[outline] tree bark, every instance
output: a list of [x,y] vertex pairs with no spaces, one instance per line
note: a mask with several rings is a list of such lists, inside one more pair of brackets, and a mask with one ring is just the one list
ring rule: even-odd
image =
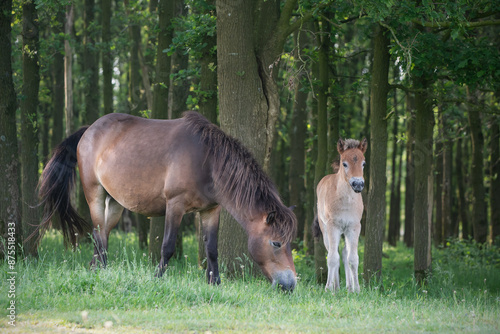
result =
[[[164,50],[168,48],[172,42],[173,32],[170,26],[174,11],[173,1],[165,0],[160,0],[158,5],[159,25],[156,70],[156,76],[154,88],[154,96],[153,103],[152,118],[163,119],[168,119],[168,94],[170,82],[171,58]],[[154,264],[158,263],[161,257],[161,246],[163,239],[165,224],[165,217],[152,217],[150,225],[149,254]]]
[[22,59],[23,73],[23,81],[21,105],[21,180],[22,206],[22,219],[24,243],[24,253],[33,256],[37,256],[37,235],[29,239],[35,230],[40,218],[38,206],[38,198],[36,190],[38,179],[38,126],[37,117],[38,98],[40,77],[38,60],[39,50],[39,39],[38,20],[35,3],[27,0],[22,6],[23,14],[23,55]]
[[[210,121],[215,124],[218,124],[217,117],[217,55],[216,48],[217,42],[216,35],[211,36],[205,36],[205,42],[206,44],[202,51],[202,57],[200,60],[201,69],[200,80],[200,89],[204,95],[199,102],[199,112],[203,115]],[[208,0],[205,10],[209,11],[213,8],[215,8],[215,0]]]
[[[394,108],[392,133],[392,149],[393,147],[392,158],[391,175],[392,177],[390,199],[389,230],[388,228],[388,241],[391,246],[396,246],[399,239],[401,222],[400,221],[400,206],[398,194],[399,192],[399,184],[398,180],[401,176],[397,172],[397,166],[398,147],[397,143],[398,127],[398,115],[397,110],[398,106],[397,99],[397,90],[394,90],[393,103]],[[394,70],[396,76],[398,70]]]
[[423,77],[414,77],[415,87],[419,89],[415,96],[416,117],[415,122],[415,146],[414,157],[415,179],[414,218],[414,270],[416,279],[419,284],[423,284],[426,280],[429,274],[431,267],[431,236],[432,216],[433,194],[433,172],[432,168],[434,115],[431,101],[428,91],[431,83]]
[[84,83],[85,106],[84,115],[82,118],[82,122],[87,125],[92,124],[99,116],[99,71],[98,54],[94,36],[95,36],[95,32],[92,27],[95,17],[94,13],[95,9],[95,0],[85,0],[84,19],[84,34],[83,38],[84,54],[83,53],[85,85]]
[[490,193],[490,214],[492,226],[491,231],[491,240],[498,246],[500,246],[500,204],[499,206],[500,200],[500,147],[499,143],[500,135],[500,125],[498,116],[493,116],[491,120],[491,135],[490,152],[491,156],[490,173],[491,178]]
[[[11,37],[12,5],[12,0],[9,0],[0,2],[0,152],[0,258],[5,258],[5,250],[9,256],[12,249],[16,254],[19,250],[17,246],[21,241],[20,204],[18,143],[17,140],[16,115],[17,103],[12,74],[11,50],[12,52]],[[11,244],[16,248],[10,249]]]
[[66,12],[65,33],[66,37],[64,45],[65,46],[64,61],[64,71],[65,93],[65,134],[68,138],[73,132],[73,103],[72,60],[73,53],[70,41],[70,36],[72,36],[73,25],[74,15],[74,6],[69,4],[66,8]]
[[103,50],[101,54],[103,88],[102,86],[103,98],[103,110],[104,114],[113,113],[113,87],[112,83],[113,69],[113,58],[111,50],[111,34],[112,0],[101,0],[101,20],[102,30],[101,34]]
[[414,98],[411,93],[407,93],[406,97],[407,115],[408,113],[407,124],[406,163],[405,192],[405,211],[404,234],[404,242],[407,247],[413,247],[413,232],[414,226],[413,222],[414,214],[414,194],[415,170],[413,153],[415,149],[414,146],[415,124]]
[[[304,87],[302,83],[306,78],[305,68],[299,72],[294,80],[294,97],[292,113],[291,129],[289,134],[290,148],[289,178],[288,182],[290,198],[290,204],[296,206],[294,212],[297,218],[298,223],[297,240],[303,240],[304,236],[306,195],[305,180],[305,143],[307,132],[307,99],[308,93],[304,91]],[[299,57],[301,50],[307,47],[307,35],[306,31],[302,30],[295,34],[295,50],[296,68],[300,68],[303,64]],[[296,244],[292,247],[299,248]]]
[[370,101],[371,116],[370,147],[370,164],[369,168],[370,178],[370,183],[368,197],[368,203],[365,237],[364,268],[364,279],[368,283],[374,278],[380,278],[382,267],[382,246],[384,239],[384,229],[386,221],[386,202],[385,195],[387,182],[386,173],[387,147],[387,124],[386,115],[387,109],[388,79],[389,63],[390,59],[389,50],[389,40],[386,29],[377,24],[374,40],[374,51]]
[[[328,149],[328,125],[327,108],[328,76],[328,62],[325,39],[330,37],[323,35],[324,31],[319,31],[319,23],[316,30],[318,41],[318,71],[316,79],[321,83],[317,90],[317,114],[318,119],[317,124],[318,150],[315,167],[314,190],[320,181],[327,173]],[[314,254],[316,277],[317,284],[325,284],[327,279],[327,274],[326,251],[322,237],[321,235],[314,239]],[[315,203],[317,203],[317,199],[315,195]]]
[[443,137],[442,156],[443,160],[442,191],[442,224],[442,238],[444,243],[449,238],[455,236],[454,220],[452,218],[452,193],[453,189],[452,180],[452,174],[453,170],[452,161],[452,156],[453,144],[448,134],[448,130],[452,124],[449,124],[448,115],[444,114],[442,115],[443,127]]
[[462,228],[462,238],[467,240],[471,236],[469,224],[468,204],[466,200],[466,195],[464,175],[463,153],[463,139],[459,138],[456,145],[455,166],[455,173],[457,182],[458,200],[458,206],[459,216]]
[[471,177],[472,199],[472,224],[475,242],[482,243],[487,242],[488,234],[487,206],[486,203],[484,181],[484,159],[483,155],[484,141],[482,130],[481,115],[479,109],[475,106],[479,103],[477,95],[477,92],[471,92],[467,86],[467,94],[469,99],[474,107],[470,108],[468,112],[469,125],[471,134],[472,148],[472,164]]
[[438,108],[438,135],[436,139],[435,149],[436,161],[435,184],[435,193],[434,197],[435,203],[435,218],[433,222],[433,234],[432,232],[434,243],[437,245],[443,245],[443,209],[442,205],[443,189],[443,133],[443,114],[442,108],[440,105]]

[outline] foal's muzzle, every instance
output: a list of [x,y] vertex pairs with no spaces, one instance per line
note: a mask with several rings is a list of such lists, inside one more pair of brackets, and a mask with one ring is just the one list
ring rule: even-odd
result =
[[349,182],[352,188],[356,193],[360,193],[364,188],[364,179],[359,177],[352,177]]

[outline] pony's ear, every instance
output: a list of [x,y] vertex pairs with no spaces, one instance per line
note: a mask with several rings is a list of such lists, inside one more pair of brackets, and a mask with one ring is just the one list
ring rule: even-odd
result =
[[270,212],[269,212],[267,216],[266,221],[267,224],[271,224],[275,222],[276,215],[276,211],[272,211]]
[[343,153],[345,149],[344,148],[344,140],[341,138],[340,137],[337,143],[337,149],[339,154],[342,154]]
[[293,211],[296,207],[296,205],[293,205],[288,208]]
[[366,152],[367,148],[367,140],[365,136],[362,141],[360,143],[358,147],[362,152],[364,154]]

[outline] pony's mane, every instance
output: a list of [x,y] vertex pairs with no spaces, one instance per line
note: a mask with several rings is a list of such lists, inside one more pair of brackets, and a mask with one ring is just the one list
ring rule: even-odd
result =
[[214,185],[218,197],[227,203],[233,203],[235,209],[240,210],[244,208],[256,212],[264,212],[268,213],[275,212],[275,220],[271,225],[275,236],[281,237],[285,243],[291,242],[295,236],[297,225],[297,220],[291,209],[283,205],[275,185],[258,164],[250,152],[236,139],[226,134],[218,127],[210,122],[200,114],[192,111],[184,112],[184,119],[192,133],[200,137],[200,141],[207,147],[206,160],[211,162]]

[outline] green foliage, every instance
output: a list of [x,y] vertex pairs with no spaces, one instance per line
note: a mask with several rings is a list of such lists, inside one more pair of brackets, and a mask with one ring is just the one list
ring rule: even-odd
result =
[[446,243],[446,249],[441,254],[439,258],[439,263],[450,264],[456,264],[465,270],[472,270],[483,267],[492,267],[500,269],[500,249],[497,245],[479,244],[473,239],[469,240],[449,239]]

